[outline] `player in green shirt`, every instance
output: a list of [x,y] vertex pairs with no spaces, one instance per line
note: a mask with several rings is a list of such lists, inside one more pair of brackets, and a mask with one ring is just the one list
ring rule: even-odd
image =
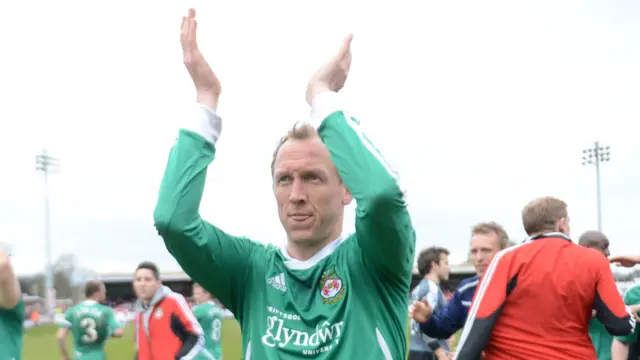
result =
[[8,251],[0,248],[0,360],[21,360],[23,336],[23,325],[25,318],[25,313],[24,302],[21,295],[20,285],[12,267]]
[[[204,348],[217,360],[222,359],[222,350],[221,346],[222,330],[222,325],[224,314],[223,310],[214,302],[212,296],[198,284],[193,284],[193,296],[197,305],[193,309],[195,316],[202,328],[205,336],[205,344]],[[198,355],[195,360],[209,360],[210,356]]]
[[[222,125],[216,110],[221,89],[219,81],[197,47],[195,12],[191,9],[183,20],[181,38],[184,61],[195,85],[198,105],[179,134],[169,157],[154,215],[155,225],[168,250],[191,278],[217,297],[237,318],[242,328],[244,358],[265,360],[316,359],[357,359],[378,360],[405,359],[408,298],[415,247],[415,234],[402,190],[398,184],[396,175],[362,131],[359,122],[348,114],[340,103],[337,92],[344,86],[351,62],[351,36],[347,37],[340,51],[313,75],[307,86],[307,101],[311,106],[313,125],[297,125],[281,140],[272,160],[271,172],[275,197],[281,222],[287,235],[287,246],[283,249],[259,242],[231,235],[202,219],[198,213],[208,167],[215,157]],[[234,214],[248,224],[263,221],[265,215],[252,207],[251,201],[238,194]],[[343,236],[344,207],[356,199],[355,234]],[[259,128],[246,122],[254,121],[264,124],[279,114],[264,114],[259,118],[242,120],[247,132]],[[238,141],[246,141],[240,132]]]
[[[612,360],[640,360],[640,343],[638,340],[638,336],[640,332],[640,329],[637,325],[634,333],[627,336],[614,338],[611,350]],[[640,310],[640,284],[636,284],[627,290],[624,295],[624,302],[636,316],[637,320]]]
[[121,337],[124,332],[123,324],[119,323],[116,318],[114,310],[107,306],[100,304],[106,299],[106,290],[104,284],[98,281],[89,281],[85,286],[85,292],[86,300],[72,307],[66,311],[63,322],[57,334],[58,344],[64,359],[66,360],[70,359],[66,347],[66,337],[70,331],[72,333],[74,342],[74,360],[106,360],[106,354],[104,350],[104,345],[109,337]]

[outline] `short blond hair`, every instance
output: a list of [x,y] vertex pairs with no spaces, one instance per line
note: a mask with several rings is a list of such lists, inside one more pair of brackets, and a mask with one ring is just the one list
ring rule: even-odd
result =
[[555,225],[558,220],[568,217],[567,204],[563,201],[557,198],[551,197],[542,197],[534,200],[527,204],[522,211],[522,220],[525,231],[529,236],[540,233],[556,231]]
[[500,244],[500,249],[506,249],[509,245],[509,238],[507,233],[503,227],[495,222],[483,222],[473,226],[471,231],[472,235],[480,234],[485,235],[494,233],[498,236]]
[[313,138],[318,136],[317,130],[310,124],[301,122],[297,122],[287,133],[287,134],[280,138],[273,153],[272,158],[271,167],[271,171],[272,177],[274,174],[274,168],[277,155],[280,149],[287,141],[292,139],[297,140],[305,140]]

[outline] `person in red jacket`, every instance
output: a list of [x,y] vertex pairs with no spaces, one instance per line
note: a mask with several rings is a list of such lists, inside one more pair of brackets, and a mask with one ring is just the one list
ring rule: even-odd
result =
[[478,286],[457,350],[455,359],[464,360],[480,359],[484,350],[484,358],[488,360],[558,360],[567,359],[596,360],[596,354],[588,332],[588,326],[594,309],[598,318],[612,335],[627,335],[634,331],[635,319],[625,305],[617,289],[607,258],[596,250],[582,247],[572,242],[569,237],[570,230],[567,206],[563,201],[550,197],[535,199],[525,207],[522,213],[523,224],[529,238],[519,245],[503,250],[495,256]]
[[161,283],[159,271],[156,265],[150,262],[144,262],[137,266],[134,278],[134,290],[137,296],[135,324],[136,328],[137,360],[174,360],[178,359],[191,360],[198,354],[206,358],[214,359],[203,347],[205,341],[203,331],[187,302],[183,296],[172,291]]

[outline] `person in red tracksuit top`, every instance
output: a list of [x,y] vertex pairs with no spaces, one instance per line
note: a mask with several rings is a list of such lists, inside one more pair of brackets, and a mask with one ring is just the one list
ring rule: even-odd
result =
[[494,258],[478,286],[457,350],[455,360],[474,360],[483,358],[489,360],[597,360],[596,354],[588,333],[588,326],[594,310],[597,317],[612,335],[627,335],[634,331],[635,319],[629,311],[617,289],[607,258],[596,250],[582,247],[572,242],[569,237],[569,220],[566,203],[558,199],[547,197],[532,201],[523,209],[522,217],[525,230],[530,237],[521,244],[501,251]]
[[161,360],[192,359],[198,354],[207,358],[215,359],[203,348],[205,341],[203,331],[185,299],[181,294],[175,293],[161,283],[157,266],[150,262],[143,262],[137,267],[134,278],[134,289],[138,298],[136,305],[137,314],[135,318],[137,351],[136,360]]

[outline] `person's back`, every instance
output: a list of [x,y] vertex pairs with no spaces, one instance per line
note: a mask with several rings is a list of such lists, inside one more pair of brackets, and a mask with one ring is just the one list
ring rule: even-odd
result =
[[[458,347],[457,359],[478,359],[483,351],[488,360],[570,359],[595,360],[596,354],[588,333],[588,326],[593,310],[611,334],[627,334],[633,331],[635,322],[619,294],[607,259],[595,250],[584,248],[574,243],[564,234],[569,232],[568,217],[565,204],[559,200],[551,198],[543,198],[529,204],[523,212],[525,230],[532,235],[525,243],[502,251],[494,258],[479,286]],[[538,229],[546,230],[549,226],[557,231],[543,234]],[[528,216],[537,216],[542,218],[527,222]]]
[[110,308],[94,301],[87,300],[69,309],[65,315],[65,320],[70,328],[73,337],[74,355],[74,359],[91,360],[99,360],[106,359],[106,355],[104,349],[104,345],[118,325],[113,310]]
[[210,354],[217,360],[222,359],[222,350],[221,346],[222,332],[223,310],[212,301],[209,301],[195,306],[193,311],[204,332],[205,342],[204,348],[208,354],[202,353],[195,358],[198,360],[211,359]]
[[[501,315],[493,329],[492,337],[485,351],[487,356],[495,355],[508,356],[504,351],[505,346],[495,346],[510,343],[519,347],[517,354],[528,352],[533,356],[540,353],[541,348],[550,349],[544,353],[556,358],[595,359],[595,351],[588,333],[589,322],[594,303],[599,268],[598,263],[606,263],[606,259],[600,254],[593,250],[583,248],[562,237],[538,239],[522,245],[504,254],[501,260],[510,265],[511,271],[514,275],[513,286],[502,311]],[[558,347],[558,342],[564,346]]]

